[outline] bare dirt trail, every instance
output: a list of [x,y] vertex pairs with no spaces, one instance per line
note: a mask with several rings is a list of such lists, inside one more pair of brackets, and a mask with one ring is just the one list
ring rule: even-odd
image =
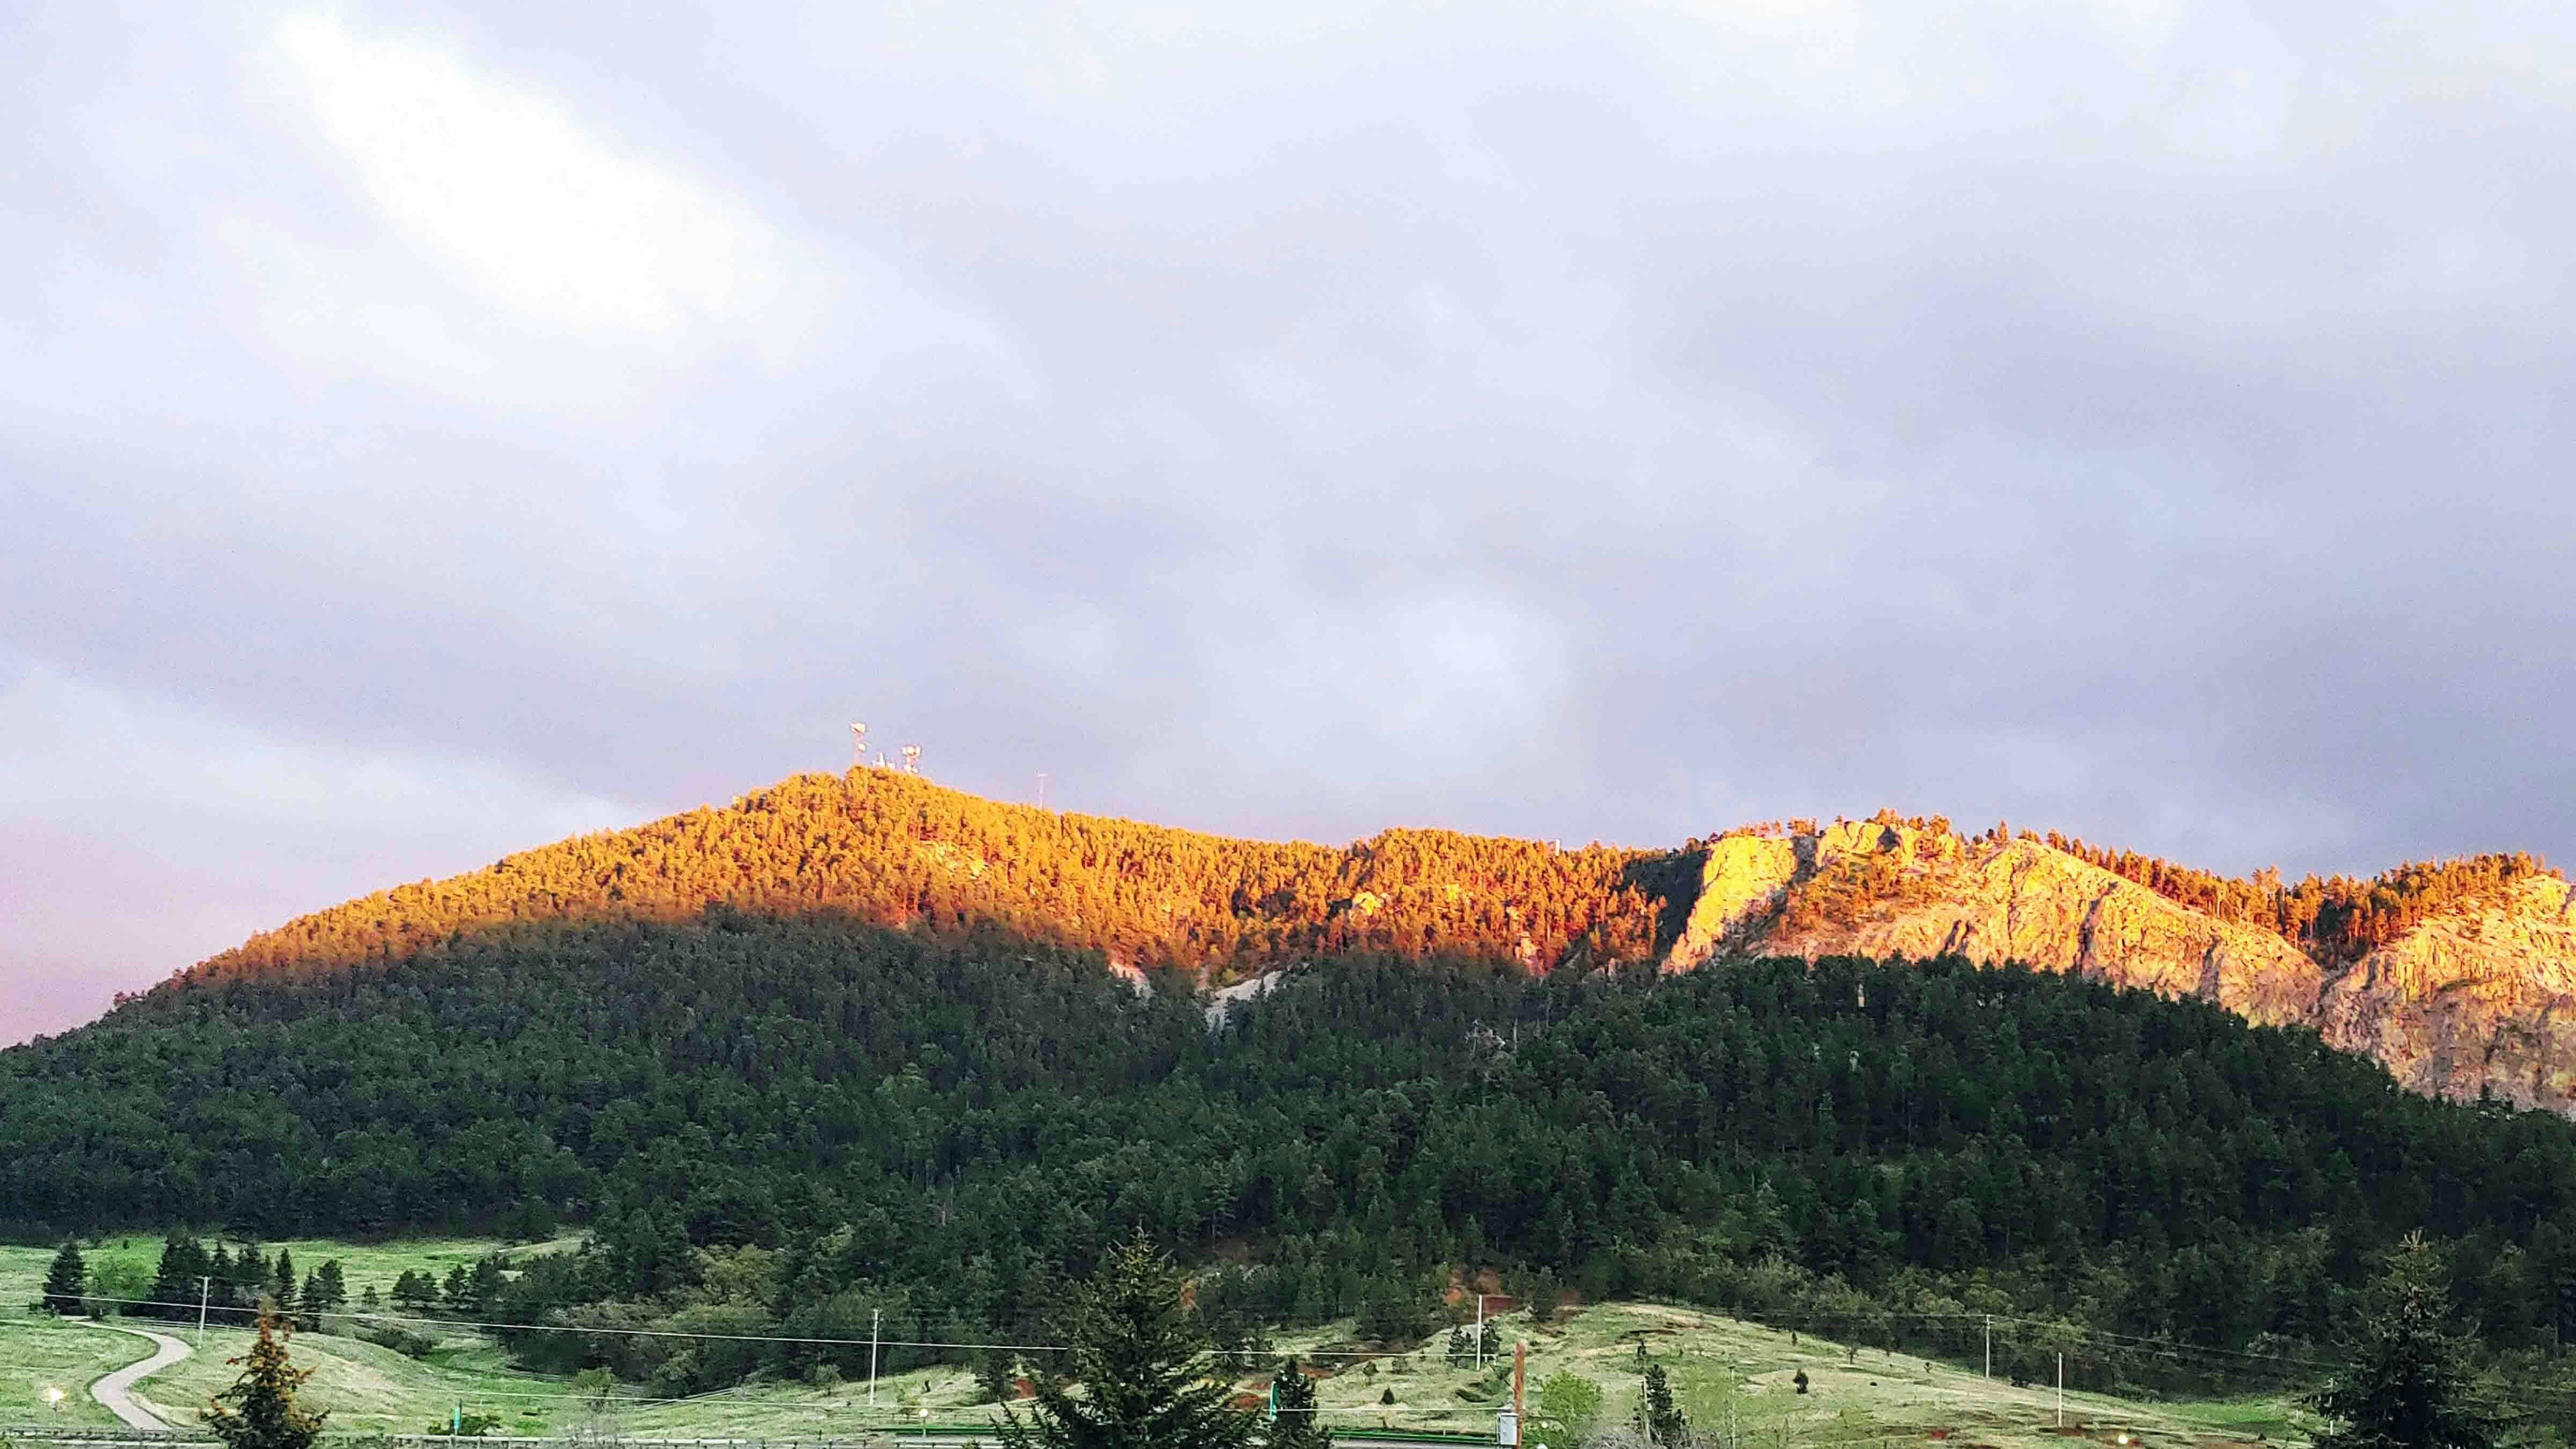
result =
[[157,1351],[151,1357],[104,1375],[89,1386],[92,1397],[127,1426],[139,1429],[164,1430],[173,1427],[135,1402],[130,1390],[143,1379],[192,1355],[189,1346],[175,1337],[117,1324],[102,1323],[98,1326],[147,1338],[156,1343]]

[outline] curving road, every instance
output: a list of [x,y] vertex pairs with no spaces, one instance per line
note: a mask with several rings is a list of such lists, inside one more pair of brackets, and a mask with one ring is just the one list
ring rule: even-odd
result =
[[149,1358],[114,1371],[96,1380],[90,1387],[91,1396],[127,1426],[140,1429],[163,1430],[173,1427],[135,1402],[130,1392],[141,1379],[190,1357],[191,1349],[179,1339],[163,1334],[112,1323],[100,1323],[96,1326],[148,1338],[157,1345],[157,1352]]

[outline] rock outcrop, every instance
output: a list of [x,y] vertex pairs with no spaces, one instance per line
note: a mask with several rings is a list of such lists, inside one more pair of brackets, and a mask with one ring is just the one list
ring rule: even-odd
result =
[[2576,1109],[2576,891],[2554,875],[2518,881],[2502,893],[2432,917],[2348,967],[2329,967],[2276,933],[2215,918],[2034,838],[1995,841],[1879,819],[1807,831],[1731,834],[1708,846],[1698,893],[1664,967],[1685,971],[1722,952],[1925,957],[1953,954],[1989,964],[2007,961],[2217,1003],[2260,1024],[2314,1026],[2331,1044],[2377,1058],[2409,1089],[2461,1099],[2489,1091],[2524,1105]]

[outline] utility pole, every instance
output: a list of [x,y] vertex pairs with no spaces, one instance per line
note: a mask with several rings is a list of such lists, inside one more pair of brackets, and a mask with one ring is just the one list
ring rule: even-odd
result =
[[1984,1319],[1984,1378],[1991,1380],[1992,1354],[1992,1317],[1989,1313]]
[[2056,1413],[2057,1427],[2063,1429],[2065,1420],[2064,1381],[2064,1356],[2062,1350],[2057,1353],[2057,1402]]
[[872,1309],[871,1336],[871,1351],[869,1365],[869,1405],[872,1411],[876,1405],[876,1387],[879,1345],[879,1325],[881,1321],[881,1309]]
[[1483,1345],[1484,1301],[1485,1295],[1480,1292],[1476,1296],[1476,1318],[1475,1359],[1477,1368],[1480,1373],[1484,1365]]
[[207,1306],[210,1293],[210,1277],[201,1275],[201,1293],[200,1318],[196,1338],[196,1346],[201,1348],[207,1319]]
[[1037,777],[1038,789],[1038,807],[1043,810],[1046,806],[1046,800],[1048,777],[1047,772],[1039,772]]

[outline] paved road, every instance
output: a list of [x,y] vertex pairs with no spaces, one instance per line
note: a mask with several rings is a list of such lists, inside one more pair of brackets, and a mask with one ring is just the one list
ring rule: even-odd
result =
[[191,1349],[179,1339],[166,1335],[116,1324],[102,1323],[97,1326],[148,1338],[158,1346],[154,1356],[105,1375],[89,1386],[92,1397],[127,1426],[140,1429],[164,1430],[173,1427],[137,1404],[129,1392],[141,1379],[190,1357]]

